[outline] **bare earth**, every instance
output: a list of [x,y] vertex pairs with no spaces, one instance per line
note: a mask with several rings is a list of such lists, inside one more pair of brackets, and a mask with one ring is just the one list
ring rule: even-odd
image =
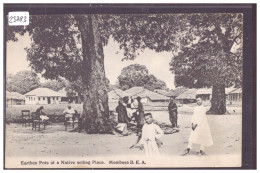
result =
[[[133,158],[142,158],[145,152],[136,148],[130,149],[129,147],[136,142],[137,137],[134,132],[128,136],[114,135],[92,135],[84,133],[71,132],[65,131],[63,123],[50,123],[45,130],[37,131],[31,129],[31,127],[22,127],[21,124],[10,124],[6,125],[6,138],[5,143],[6,167],[40,167],[44,168],[51,167],[77,167],[77,165],[66,164],[62,165],[52,164],[23,165],[21,161],[28,161],[53,160],[57,161],[61,158],[66,160],[76,158],[76,160],[89,160],[93,163],[93,158],[100,158],[106,160],[117,159],[129,161]],[[206,148],[207,156],[199,156],[195,153],[199,150],[199,146],[194,146],[194,150],[189,156],[181,156],[187,147],[190,130],[190,121],[191,115],[184,115],[180,114],[178,120],[180,132],[172,134],[165,134],[161,139],[164,145],[160,150],[162,157],[164,157],[164,161],[160,160],[153,164],[148,161],[148,163],[139,165],[123,164],[109,164],[105,160],[105,164],[96,164],[78,165],[78,167],[154,167],[184,167],[192,166],[196,167],[227,166],[240,166],[241,162],[241,139],[242,119],[241,114],[237,115],[223,115],[219,116],[209,115],[208,118],[214,143],[212,147]],[[168,112],[158,112],[153,112],[154,119],[162,123],[170,124],[168,117]],[[224,162],[226,158],[229,162]]]

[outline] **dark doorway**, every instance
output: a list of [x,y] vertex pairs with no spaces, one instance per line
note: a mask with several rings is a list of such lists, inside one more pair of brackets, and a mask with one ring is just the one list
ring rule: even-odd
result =
[[48,103],[49,105],[51,103],[50,98],[51,97],[47,97]]

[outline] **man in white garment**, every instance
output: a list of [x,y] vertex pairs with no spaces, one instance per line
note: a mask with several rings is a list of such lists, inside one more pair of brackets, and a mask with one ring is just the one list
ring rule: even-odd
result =
[[191,119],[191,133],[189,139],[189,141],[186,152],[182,155],[185,155],[189,153],[192,148],[192,145],[195,144],[199,144],[200,146],[200,150],[199,154],[204,155],[205,155],[205,147],[208,147],[213,145],[213,142],[209,126],[206,114],[206,108],[203,106],[201,97],[197,96],[196,99],[197,105],[194,109],[194,111],[193,115]]
[[68,105],[68,108],[66,110],[65,109],[63,113],[65,114],[65,118],[68,120],[71,120],[73,116],[74,113],[75,115],[75,110],[70,106],[72,105]]

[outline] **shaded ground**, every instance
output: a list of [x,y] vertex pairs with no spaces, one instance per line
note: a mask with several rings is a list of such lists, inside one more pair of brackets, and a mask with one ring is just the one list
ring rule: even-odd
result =
[[[12,124],[6,125],[6,138],[5,142],[6,150],[6,156],[11,158],[18,157],[58,157],[69,156],[73,157],[102,156],[108,156],[143,155],[145,151],[142,151],[137,148],[129,149],[130,146],[135,143],[137,137],[134,133],[124,137],[120,135],[92,135],[84,133],[71,132],[65,131],[63,123],[52,123],[46,127],[46,130],[37,131],[31,130],[31,127],[23,127],[19,124]],[[209,115],[208,118],[214,143],[214,146],[206,149],[207,155],[232,155],[234,154],[241,155],[241,131],[242,127],[241,122],[241,115],[229,115],[217,116]],[[170,134],[164,135],[161,139],[164,145],[160,150],[162,155],[177,156],[181,155],[186,148],[190,131],[190,121],[191,115],[187,115],[179,114],[179,133]],[[170,124],[167,112],[152,112],[156,120],[162,123]],[[193,149],[199,149],[196,145]]]

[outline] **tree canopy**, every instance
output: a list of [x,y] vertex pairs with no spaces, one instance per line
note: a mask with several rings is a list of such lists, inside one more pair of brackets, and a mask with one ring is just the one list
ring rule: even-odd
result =
[[[242,14],[234,13],[225,13],[215,14],[178,14],[118,15],[96,15],[100,35],[103,46],[107,44],[109,38],[112,38],[120,44],[120,49],[124,49],[124,55],[123,60],[135,59],[139,52],[147,48],[157,51],[155,52],[170,51],[175,55],[170,65],[172,70],[175,74],[176,82],[177,86],[199,87],[212,85],[212,80],[216,79],[215,74],[221,74],[217,78],[223,80],[229,84],[233,83],[240,84],[242,79],[241,73],[242,63],[243,24],[242,22],[243,18]],[[80,15],[54,15],[45,15],[41,16],[30,16],[31,24],[27,27],[22,29],[18,27],[9,27],[8,40],[16,40],[15,33],[22,33],[29,32],[32,42],[31,47],[26,49],[28,54],[27,58],[30,62],[30,66],[38,73],[49,79],[53,79],[60,76],[70,80],[76,81],[84,71],[82,68],[82,47],[81,32],[79,31]],[[234,53],[230,51],[235,44],[239,47]],[[223,71],[220,73],[215,73],[216,69]],[[225,65],[222,70],[217,67]]]
[[138,64],[132,64],[122,69],[121,74],[118,76],[119,86],[122,90],[124,90],[137,86],[141,86],[152,91],[156,89],[165,89],[167,88],[165,82],[156,78],[154,75],[150,74],[146,66]]
[[[82,73],[86,73],[86,69],[82,68],[83,65],[82,34],[79,27],[79,23],[83,22],[80,15],[43,15],[39,16],[30,16],[30,24],[26,27],[8,27],[8,35],[7,39],[15,41],[17,40],[14,33],[18,33],[22,35],[26,32],[28,32],[32,42],[30,47],[26,49],[27,53],[27,57],[33,70],[48,79],[56,79],[59,77],[63,77],[71,81],[76,81],[79,76],[80,78]],[[124,60],[132,60],[138,55],[138,51],[142,51],[146,48],[154,50],[157,52],[178,50],[177,49],[179,45],[175,43],[182,37],[176,33],[182,31],[185,26],[185,15],[178,15],[167,14],[163,15],[95,15],[95,17],[103,46],[107,44],[109,39],[112,38],[120,44],[120,49],[124,50]]]
[[[63,77],[71,82],[78,81],[82,81],[82,87],[84,100],[83,109],[83,117],[85,117],[85,127],[89,133],[106,133],[110,130],[107,119],[109,115],[107,88],[107,84],[104,67],[104,58],[103,46],[107,45],[110,38],[119,43],[119,48],[124,51],[124,55],[121,60],[132,60],[136,58],[139,52],[147,48],[159,52],[165,51],[172,52],[174,56],[171,66],[171,70],[175,73],[176,79],[176,84],[191,87],[196,87],[213,85],[213,90],[222,93],[221,98],[213,94],[212,98],[213,100],[212,105],[217,109],[225,107],[223,86],[218,90],[214,89],[215,84],[224,84],[239,83],[242,79],[242,56],[242,48],[238,48],[236,52],[230,51],[236,41],[237,45],[242,45],[242,22],[243,16],[237,13],[205,14],[194,14],[147,14],[101,15],[94,14],[82,15],[48,15],[30,16],[30,25],[23,27],[8,27],[7,32],[7,40],[17,41],[15,33],[23,34],[28,32],[31,39],[31,45],[26,49],[30,67],[37,73],[48,79],[56,79]],[[148,87],[155,83],[160,87],[164,86],[163,82],[158,80],[153,76],[148,75],[147,79],[138,81],[138,85],[143,84]],[[141,74],[145,73],[144,69]]]
[[243,18],[242,14],[195,14],[187,17],[188,20],[187,25],[189,31],[181,42],[182,48],[173,58],[170,64],[171,68],[175,75],[175,80],[176,86],[197,87],[210,87],[217,83],[221,83],[228,87],[233,86],[231,85],[241,86],[242,78],[242,69],[243,63],[242,59],[243,29]]
[[21,94],[24,94],[40,86],[40,80],[36,73],[29,71],[22,71],[18,72],[14,75],[8,74],[6,80],[6,89],[10,92],[17,92]]

